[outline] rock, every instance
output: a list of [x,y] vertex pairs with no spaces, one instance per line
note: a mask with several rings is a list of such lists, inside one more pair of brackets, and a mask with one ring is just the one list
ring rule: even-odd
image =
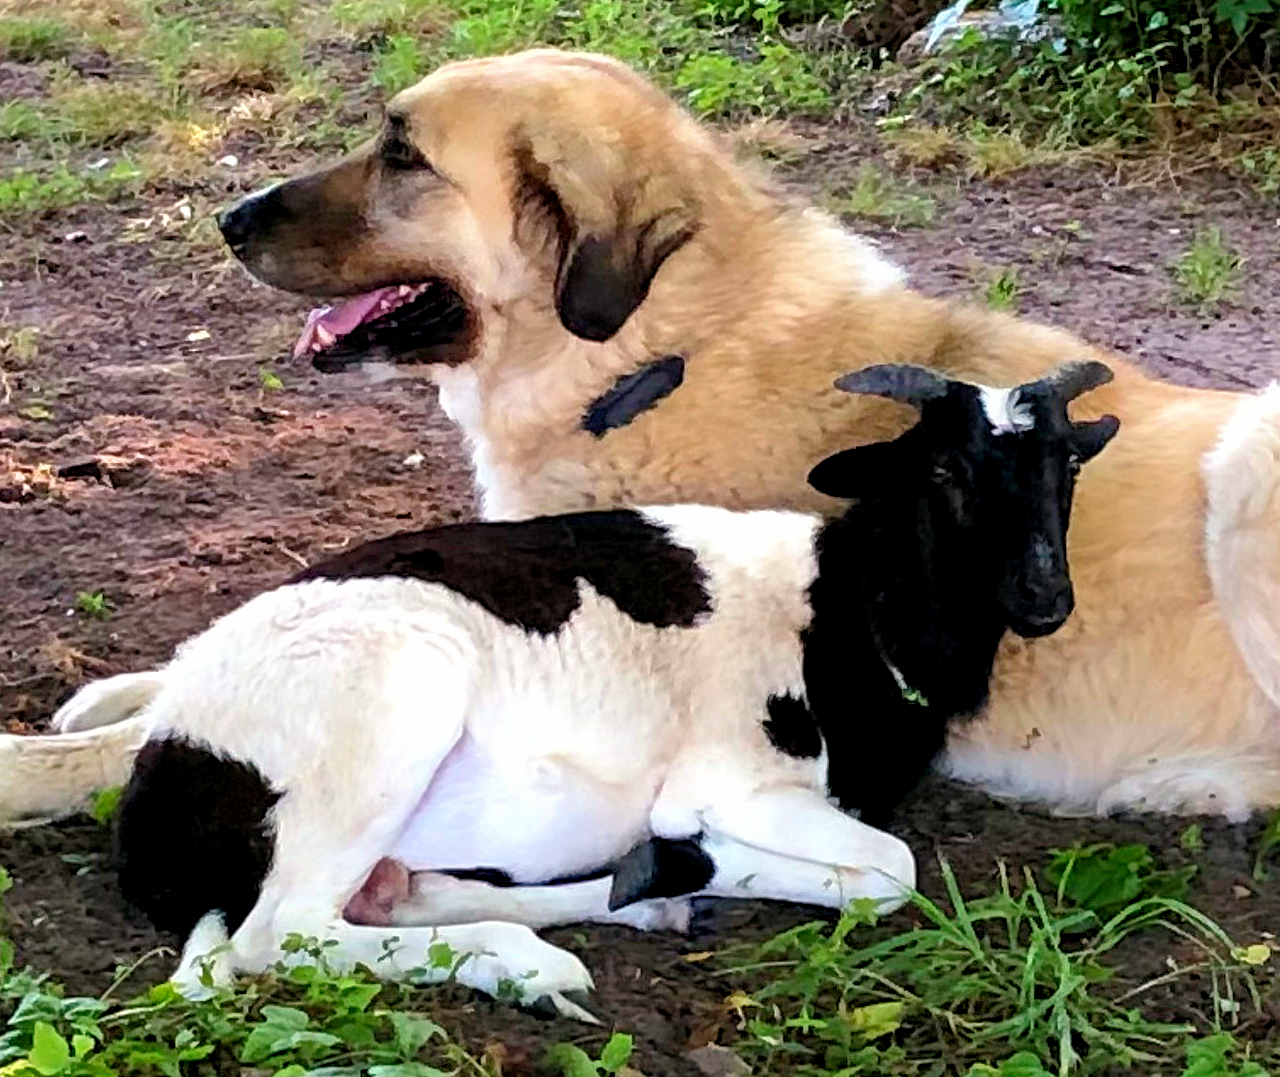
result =
[[1061,35],[1063,31],[1061,20],[1053,15],[1037,14],[1030,18],[1015,9],[966,11],[945,21],[940,30],[936,25],[946,17],[951,9],[939,14],[926,25],[910,35],[898,50],[896,58],[900,65],[909,66],[919,63],[925,56],[931,35],[937,36],[928,52],[935,54],[945,50],[947,44],[966,31],[973,30],[985,38],[1012,37],[1025,42],[1036,42]]

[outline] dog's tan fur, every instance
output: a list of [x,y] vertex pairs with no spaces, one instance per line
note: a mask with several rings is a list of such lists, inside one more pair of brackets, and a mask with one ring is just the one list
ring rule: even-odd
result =
[[[1079,417],[1118,414],[1122,434],[1081,480],[1069,547],[1079,606],[1069,626],[1051,638],[1004,648],[988,715],[952,738],[949,770],[1001,793],[1045,800],[1061,810],[1098,811],[1130,805],[1239,814],[1280,801],[1280,716],[1260,684],[1280,684],[1276,623],[1280,598],[1280,399],[1181,388],[1151,380],[1125,361],[1059,331],[921,296],[873,248],[735,161],[721,140],[629,69],[603,57],[537,51],[449,65],[397,96],[389,106],[434,172],[387,169],[377,141],[331,168],[291,182],[297,222],[277,229],[245,261],[261,278],[286,289],[336,294],[439,276],[453,283],[472,308],[476,327],[456,365],[430,367],[445,408],[469,439],[487,517],[507,518],[623,503],[695,501],[745,507],[834,508],[805,484],[808,469],[826,454],[903,430],[911,413],[893,404],[853,399],[831,387],[835,376],[868,363],[907,361],[996,386],[1026,382],[1067,358],[1101,358],[1115,369],[1115,381],[1082,404]],[[585,237],[602,241],[615,263],[603,266],[600,288],[637,258],[652,282],[620,329],[601,343],[571,333],[557,314],[556,291]],[[688,357],[684,386],[629,425],[598,439],[579,428],[584,409],[620,376],[670,352]],[[1231,429],[1210,471],[1216,512],[1209,518],[1201,461]],[[1213,537],[1215,587],[1206,565],[1206,527]]]

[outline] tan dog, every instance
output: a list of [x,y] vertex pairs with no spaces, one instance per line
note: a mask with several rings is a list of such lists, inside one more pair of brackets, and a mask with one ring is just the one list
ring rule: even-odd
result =
[[[829,453],[898,432],[912,419],[904,407],[868,400],[855,405],[832,387],[837,375],[870,363],[915,362],[994,387],[1028,382],[1065,358],[1103,358],[1117,378],[1081,405],[1079,418],[1116,413],[1124,432],[1081,481],[1070,548],[1078,614],[1052,639],[1010,642],[1000,658],[987,714],[951,738],[947,771],[996,792],[1088,814],[1127,807],[1240,815],[1280,800],[1280,389],[1256,395],[1186,389],[1162,383],[1062,332],[920,296],[872,247],[735,162],[721,140],[630,69],[603,57],[542,51],[448,65],[391,100],[378,138],[339,163],[249,197],[221,218],[228,244],[258,278],[290,291],[357,298],[312,317],[298,349],[328,370],[376,357],[428,374],[469,443],[487,518],[508,518],[614,504],[695,501],[742,507],[837,508],[805,483],[810,468]],[[58,724],[80,729],[96,720],[74,702]]]

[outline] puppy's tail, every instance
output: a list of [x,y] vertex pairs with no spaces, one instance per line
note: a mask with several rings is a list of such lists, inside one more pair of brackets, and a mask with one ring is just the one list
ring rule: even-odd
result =
[[1255,681],[1276,707],[1280,709],[1280,382],[1243,400],[1223,428],[1217,446],[1203,458],[1203,470],[1207,492],[1206,559],[1214,590],[1235,642]]
[[130,717],[151,702],[159,692],[164,683],[165,674],[160,670],[120,675],[92,682],[81,689],[59,708],[50,721],[53,730],[60,733],[81,732],[117,723]]

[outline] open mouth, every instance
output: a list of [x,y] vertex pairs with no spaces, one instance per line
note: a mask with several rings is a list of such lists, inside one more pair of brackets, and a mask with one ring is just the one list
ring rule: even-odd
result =
[[372,359],[400,363],[456,363],[468,359],[472,320],[469,308],[457,291],[442,280],[385,286],[333,305],[312,309],[293,351],[295,359],[309,358],[314,366],[323,372],[336,372]]

